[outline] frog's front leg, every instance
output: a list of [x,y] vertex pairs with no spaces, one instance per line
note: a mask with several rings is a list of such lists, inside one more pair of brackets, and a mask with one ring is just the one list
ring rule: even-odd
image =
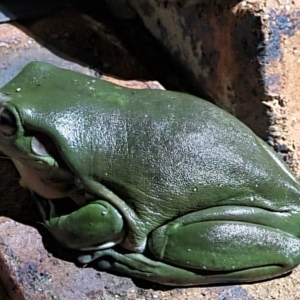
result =
[[258,208],[236,207],[219,207],[201,211],[184,216],[170,223],[155,230],[150,236],[148,242],[148,248],[154,256],[153,260],[142,254],[120,254],[113,250],[98,251],[91,255],[84,255],[80,258],[80,262],[87,263],[97,258],[101,267],[106,256],[111,256],[114,261],[111,265],[113,269],[129,275],[169,285],[189,285],[234,282],[247,282],[260,280],[278,276],[287,272],[300,263],[300,239],[282,230],[288,228],[289,223],[281,214],[262,210]]
[[[69,248],[80,250],[105,249],[113,246],[119,243],[123,240],[125,234],[123,217],[120,214],[115,208],[106,201],[100,200],[96,200],[66,215],[56,216],[55,207],[50,204],[50,217],[44,219],[44,225],[55,238],[63,245]],[[39,209],[43,209],[41,205]],[[44,212],[44,217],[47,215]]]

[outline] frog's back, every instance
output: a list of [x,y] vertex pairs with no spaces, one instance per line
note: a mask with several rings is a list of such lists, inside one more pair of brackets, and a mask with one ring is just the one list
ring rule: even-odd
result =
[[[298,208],[299,200],[299,183],[282,162],[273,154],[271,150],[244,125],[231,115],[204,100],[188,95],[166,91],[144,90],[131,90],[108,83],[94,80],[90,77],[65,70],[44,66],[44,74],[40,69],[34,75],[35,80],[40,83],[37,87],[35,81],[29,80],[28,92],[22,90],[23,96],[30,100],[19,105],[28,105],[28,109],[22,110],[33,127],[44,129],[59,147],[61,155],[71,169],[80,177],[89,177],[102,183],[121,198],[142,218],[150,218],[161,224],[167,219],[172,219],[182,214],[208,207],[224,205],[236,205],[255,206],[274,211],[291,211]],[[31,110],[35,110],[34,119],[30,120]],[[14,84],[18,86],[18,77]]]
[[[243,124],[226,112],[203,100],[179,93],[147,91],[136,101],[132,99],[132,103],[138,102],[144,108],[136,112],[131,109],[126,118],[126,126],[118,136],[117,150],[113,155],[115,168],[105,170],[111,173],[112,178],[120,178],[120,190],[126,190],[128,197],[134,199],[135,208],[141,196],[148,198],[147,205],[148,212],[158,211],[178,214],[178,206],[187,211],[208,207],[224,205],[237,205],[256,206],[275,211],[291,211],[298,207],[300,194],[299,183],[285,165],[268,146]],[[145,214],[144,207],[144,199],[141,203],[141,209]],[[123,154],[117,156],[118,151]]]
[[[68,151],[69,165],[73,167],[78,174],[90,174],[125,201],[141,218],[150,218],[160,223],[167,219],[172,219],[178,215],[209,207],[227,205],[255,206],[274,211],[292,211],[299,207],[299,183],[292,174],[270,149],[244,125],[226,112],[203,100],[183,94],[166,91],[138,91],[121,89],[116,93],[94,99],[87,99],[83,106],[78,107],[77,116],[81,114],[81,121],[76,120],[76,124],[65,120],[61,125],[60,132],[66,132],[66,125],[71,131],[71,137],[77,136],[73,129],[80,133],[76,144],[80,146],[74,152],[73,158]],[[71,138],[65,138],[71,147]],[[86,166],[84,171],[82,165]]]

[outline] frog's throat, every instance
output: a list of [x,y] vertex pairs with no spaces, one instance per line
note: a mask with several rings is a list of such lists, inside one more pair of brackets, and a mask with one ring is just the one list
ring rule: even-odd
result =
[[86,190],[92,194],[99,196],[106,200],[114,206],[122,215],[126,221],[127,227],[127,234],[125,238],[121,244],[125,249],[132,251],[141,253],[145,250],[147,241],[148,228],[146,228],[144,223],[135,212],[135,211],[128,206],[122,199],[99,182],[92,180],[88,178],[82,178],[82,186],[84,186]]
[[49,172],[49,169],[44,170],[40,170],[30,167],[16,159],[12,158],[12,160],[21,177],[20,184],[24,187],[36,193],[45,198],[50,199],[55,199],[67,197],[68,195],[59,189],[52,187],[48,185],[46,179]]

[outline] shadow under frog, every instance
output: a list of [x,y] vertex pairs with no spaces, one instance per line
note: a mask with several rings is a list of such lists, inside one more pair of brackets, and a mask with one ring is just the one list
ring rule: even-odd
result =
[[[167,91],[128,89],[75,72],[58,68],[46,63],[34,62],[29,64],[13,79],[1,89],[0,124],[0,149],[12,159],[22,178],[21,184],[36,193],[45,228],[65,247],[79,251],[78,261],[84,264],[94,263],[100,268],[113,270],[131,276],[167,285],[181,286],[258,281],[285,274],[300,263],[300,217],[299,212],[300,186],[298,180],[273,151],[249,129],[234,117],[206,101],[189,95]],[[74,208],[64,212],[60,209],[62,198],[73,199]]]

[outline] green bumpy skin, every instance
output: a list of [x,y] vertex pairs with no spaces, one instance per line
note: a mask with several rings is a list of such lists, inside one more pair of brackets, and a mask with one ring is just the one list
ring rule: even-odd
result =
[[[276,277],[289,271],[300,263],[300,185],[294,175],[269,147],[248,128],[234,117],[206,101],[189,95],[168,91],[128,89],[81,74],[40,62],[33,62],[26,66],[19,74],[0,90],[0,149],[13,160],[22,177],[22,184],[41,196],[50,199],[51,211],[41,205],[45,226],[63,245],[83,251],[78,260],[85,264],[94,261],[101,268],[110,268],[125,274],[168,285],[194,285],[235,282],[249,282]],[[58,212],[57,203],[64,203],[65,196],[71,198],[77,206],[70,212]]]

